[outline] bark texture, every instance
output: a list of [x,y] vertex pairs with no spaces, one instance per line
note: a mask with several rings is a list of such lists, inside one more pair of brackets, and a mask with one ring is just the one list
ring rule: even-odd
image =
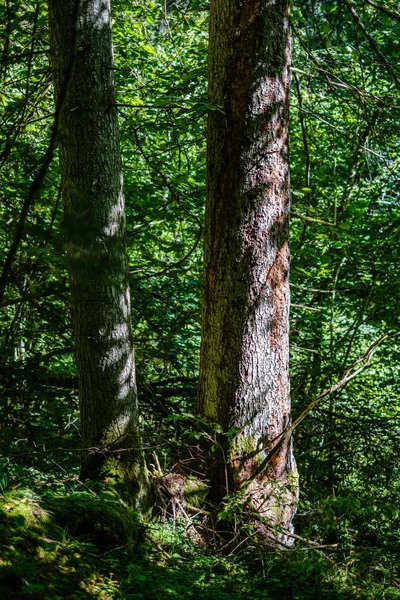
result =
[[241,430],[231,443],[221,440],[224,460],[216,464],[212,479],[211,497],[219,502],[227,492],[246,486],[254,508],[264,516],[290,530],[297,494],[297,473],[290,442],[282,445],[264,472],[257,474],[257,469],[290,422],[290,397],[288,367],[289,264],[288,223],[290,199],[289,164],[289,75],[290,59],[289,0],[210,0],[209,93],[211,101],[224,110],[211,112],[208,120],[207,190],[202,327],[198,410],[203,417],[222,425],[225,431],[234,426]]
[[109,472],[124,481],[124,485],[135,496],[138,509],[146,502],[147,480],[138,426],[138,413],[129,288],[127,277],[127,262],[125,232],[125,215],[118,124],[115,95],[110,7],[110,0],[48,0],[52,66],[56,103],[65,83],[65,78],[70,70],[68,87],[60,116],[59,145],[73,323],[79,384],[82,444],[88,450],[83,454],[82,477],[98,478]]

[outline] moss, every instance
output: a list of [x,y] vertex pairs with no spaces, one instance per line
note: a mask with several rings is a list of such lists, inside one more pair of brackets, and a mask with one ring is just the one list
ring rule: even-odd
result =
[[[130,520],[136,518],[131,514],[125,519],[123,506],[110,508],[109,504],[118,505],[117,497],[108,495],[96,497],[92,496],[87,503],[87,495],[74,491],[69,496],[59,496],[59,488],[54,496],[53,490],[46,490],[41,498],[28,490],[11,490],[0,499],[0,598],[7,600],[16,600],[27,597],[37,600],[73,599],[86,597],[104,599],[115,598],[109,592],[114,586],[110,584],[111,576],[106,577],[115,567],[115,562],[104,567],[102,558],[104,551],[98,544],[97,551],[101,555],[96,559],[96,542],[101,541],[93,535],[89,540],[82,536],[80,540],[68,535],[68,525],[62,530],[56,520],[63,515],[72,528],[90,516],[95,527],[99,524],[99,505],[106,508],[101,517],[111,528],[111,522],[121,536],[122,523],[127,526],[132,539],[132,529]],[[129,545],[121,552],[131,556]],[[109,557],[115,557],[114,551],[122,551],[117,546]],[[98,515],[94,519],[94,511]]]
[[184,491],[185,499],[188,504],[197,508],[201,508],[207,495],[208,491],[208,487],[206,483],[194,477],[189,477],[185,479]]
[[66,528],[74,536],[92,537],[101,545],[115,545],[126,544],[132,547],[137,545],[139,538],[139,524],[137,515],[124,506],[114,495],[105,493],[100,496],[96,496],[83,492],[78,495],[75,491],[73,496],[52,496],[48,506],[53,513],[56,521],[60,526]]
[[[111,489],[118,497],[122,498],[125,503],[140,514],[144,518],[150,517],[153,506],[153,491],[150,482],[147,468],[145,463],[140,464],[137,460],[129,461],[128,452],[123,460],[117,460],[111,456],[103,467],[106,474],[105,480],[107,484],[107,488]],[[140,447],[140,440],[136,443]]]
[[73,536],[93,537],[97,542],[103,545],[124,544],[135,546],[138,542],[140,525],[136,514],[123,505],[112,491],[105,491],[99,495],[93,495],[88,492],[75,492],[71,495],[54,495],[41,499],[27,490],[11,494],[5,498],[0,507],[0,526],[7,523],[7,530],[10,535],[15,537],[23,533],[25,537],[35,538],[40,534],[52,534],[58,537],[61,528],[67,529]]
[[36,531],[42,528],[47,528],[52,526],[51,517],[45,509],[41,506],[39,497],[34,494],[29,490],[21,490],[17,492],[7,494],[1,504],[0,511],[0,524],[3,520],[7,520],[12,526],[15,531],[29,529]]
[[297,467],[287,473],[287,484],[289,489],[292,493],[295,498],[298,498],[300,489],[300,484],[299,473]]
[[258,447],[255,438],[252,436],[245,436],[240,433],[232,439],[230,446],[230,454],[231,458],[238,457],[246,459],[253,459],[256,463],[261,462],[262,457],[262,453],[258,451]]

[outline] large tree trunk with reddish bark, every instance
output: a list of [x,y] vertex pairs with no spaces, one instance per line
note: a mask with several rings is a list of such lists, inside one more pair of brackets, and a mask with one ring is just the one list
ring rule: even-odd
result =
[[117,478],[138,509],[144,508],[148,500],[148,484],[139,431],[129,287],[127,273],[124,202],[118,124],[114,84],[110,0],[48,0],[52,67],[56,102],[64,95],[59,117],[59,147],[71,297],[72,319],[79,384],[82,444],[84,448],[82,464],[82,477],[99,478],[109,475]]
[[[289,87],[290,45],[288,0],[211,0],[209,63],[209,94],[211,101],[223,109],[211,111],[208,122],[207,189],[202,327],[198,410],[201,416],[222,426],[224,431],[239,432],[235,435],[222,435],[218,440],[219,448],[210,477],[210,499],[219,504],[227,493],[243,488],[251,498],[251,507],[273,525],[280,524],[283,530],[290,530],[296,504],[298,482],[291,441],[280,437],[290,423],[289,356],[288,337],[289,295],[289,262],[288,225],[290,201],[289,160]],[[290,540],[282,533],[280,541]]]

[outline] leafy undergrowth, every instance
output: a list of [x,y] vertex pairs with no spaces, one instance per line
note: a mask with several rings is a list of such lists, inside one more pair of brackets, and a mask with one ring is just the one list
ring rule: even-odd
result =
[[93,485],[89,487],[72,480],[44,486],[7,489],[0,498],[0,597],[5,600],[29,598],[44,600],[71,600],[85,598],[111,599],[184,600],[188,599],[241,600],[250,598],[268,600],[326,600],[358,598],[368,600],[400,598],[400,591],[393,576],[395,565],[392,558],[376,547],[361,552],[351,551],[333,552],[303,548],[273,553],[262,551],[250,537],[236,556],[224,556],[196,547],[187,534],[187,524],[170,522],[144,524],[110,492]]

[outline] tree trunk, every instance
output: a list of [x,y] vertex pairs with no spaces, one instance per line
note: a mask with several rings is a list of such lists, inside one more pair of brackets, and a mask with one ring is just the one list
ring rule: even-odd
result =
[[148,484],[138,425],[138,413],[129,288],[127,277],[127,264],[123,186],[114,80],[110,4],[110,0],[48,0],[53,77],[56,102],[68,82],[68,89],[60,112],[59,146],[73,324],[79,384],[82,446],[86,449],[83,454],[81,477],[100,478],[109,473],[123,483],[125,490],[136,497],[135,504],[139,508],[145,504]]
[[[252,508],[269,520],[271,525],[281,524],[284,529],[290,529],[297,497],[298,478],[290,440],[282,444],[262,472],[258,472],[290,421],[290,398],[288,368],[289,263],[288,226],[290,198],[289,165],[289,75],[290,59],[289,0],[211,0],[209,62],[209,93],[211,101],[224,110],[210,112],[208,124],[207,189],[202,327],[198,410],[201,416],[222,426],[225,433],[219,440],[222,459],[215,464],[211,476],[210,498],[217,503],[228,493],[244,487],[250,496]],[[233,427],[241,431],[236,436]]]

